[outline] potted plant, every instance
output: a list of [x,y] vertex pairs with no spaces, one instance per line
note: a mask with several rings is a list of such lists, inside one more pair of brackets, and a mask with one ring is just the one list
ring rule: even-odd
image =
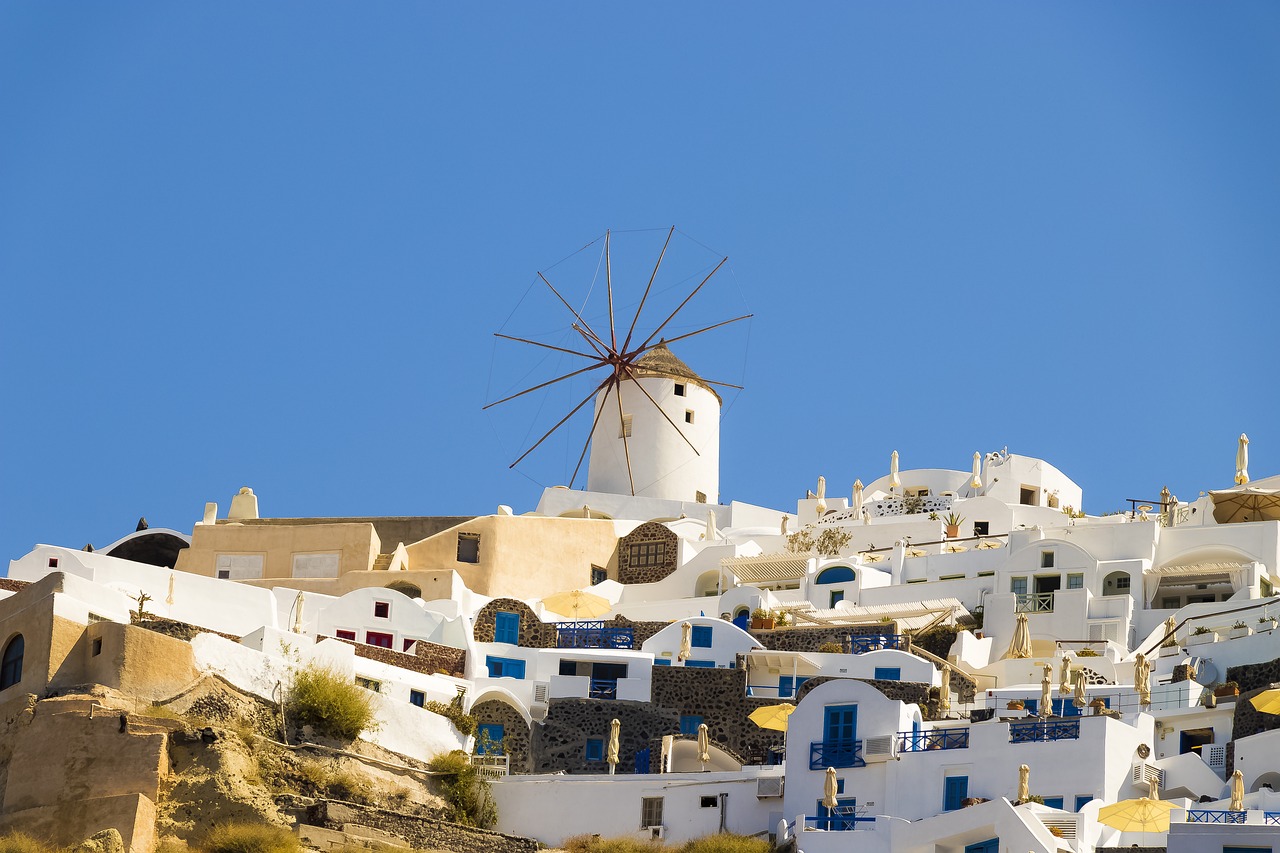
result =
[[1187,645],[1195,645],[1206,644],[1216,642],[1219,638],[1216,632],[1205,626],[1199,626],[1194,629],[1187,641]]
[[1233,681],[1228,681],[1214,688],[1214,696],[1219,699],[1224,698],[1238,697],[1239,691],[1237,682]]
[[769,609],[761,607],[752,611],[751,616],[751,628],[755,630],[763,630],[774,629],[776,622],[773,613]]
[[1007,710],[1021,711],[1024,710],[1025,706],[1024,700],[1020,699],[1010,699],[1007,704]]
[[952,512],[944,517],[943,522],[945,526],[946,533],[946,537],[950,539],[958,538],[960,525],[964,522],[965,518],[954,512]]
[[1237,638],[1249,636],[1252,632],[1245,622],[1241,621],[1236,621],[1231,627],[1229,634],[1229,638]]
[[1263,631],[1267,631],[1274,630],[1277,625],[1277,621],[1274,617],[1264,616],[1258,619],[1258,630]]

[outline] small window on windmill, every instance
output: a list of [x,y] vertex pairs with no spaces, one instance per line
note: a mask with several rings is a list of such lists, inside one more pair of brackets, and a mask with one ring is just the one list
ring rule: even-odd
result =
[[619,434],[619,438],[632,437],[632,416],[623,414]]
[[685,415],[685,422],[688,424],[694,424],[694,414],[693,410],[686,410]]
[[674,388],[674,392],[675,396],[686,396],[685,385],[684,383],[675,383]]
[[472,533],[459,533],[457,544],[457,561],[467,563],[479,563],[479,555],[480,535]]

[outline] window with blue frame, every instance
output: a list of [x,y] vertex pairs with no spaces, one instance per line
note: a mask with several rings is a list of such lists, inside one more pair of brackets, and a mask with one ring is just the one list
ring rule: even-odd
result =
[[672,662],[668,659],[660,658],[656,658],[653,662],[655,666],[670,666]]
[[1230,845],[1232,846],[1223,846],[1222,853],[1272,853],[1273,848],[1269,846],[1265,847],[1250,846],[1246,847]]
[[968,796],[967,790],[968,782],[968,776],[949,776],[944,778],[944,798],[943,811],[950,811],[959,810],[962,806],[963,802]]
[[410,703],[417,707],[424,707],[425,703],[425,694],[423,691],[415,690],[410,690]]
[[778,694],[779,698],[786,698],[793,697],[801,686],[809,677],[779,676]]
[[691,646],[697,648],[710,648],[712,645],[712,626],[691,626]]
[[856,798],[843,798],[837,797],[835,808],[828,808],[819,800],[817,806],[817,814],[820,819],[818,823],[820,828],[832,831],[852,831],[856,829]]
[[888,680],[897,681],[901,680],[901,671],[900,667],[876,667],[874,670],[874,680]]
[[856,740],[857,718],[857,705],[844,705],[842,706],[829,706],[824,709],[824,743],[850,744]]
[[1088,803],[1095,798],[1090,795],[1077,795],[1075,798],[1075,811],[1078,812]]
[[477,738],[476,753],[481,754],[500,755],[504,754],[502,746],[504,735],[504,724],[479,724],[477,731]]
[[494,641],[499,643],[518,644],[520,618],[518,614],[499,611],[495,616],[495,630]]
[[708,660],[688,659],[684,661],[684,666],[689,667],[714,668],[715,664],[714,661]]
[[985,841],[978,842],[968,845],[964,849],[964,853],[1000,853],[999,848],[1000,841],[998,837],[994,837]]
[[704,717],[697,715],[682,715],[680,719],[680,733],[684,736],[697,737],[699,727],[704,721]]
[[1043,797],[1043,806],[1059,809],[1063,809],[1064,797]]
[[829,584],[850,582],[854,581],[855,577],[854,571],[851,567],[845,566],[834,566],[821,571],[816,578],[814,583],[821,584]]
[[525,661],[518,659],[509,659],[490,655],[486,657],[489,678],[500,678],[505,677],[519,679],[525,679]]
[[834,608],[838,603],[844,599],[844,590],[832,590],[829,595],[829,607]]
[[586,740],[585,756],[585,760],[590,761],[602,761],[604,757],[604,742],[602,738],[590,738]]

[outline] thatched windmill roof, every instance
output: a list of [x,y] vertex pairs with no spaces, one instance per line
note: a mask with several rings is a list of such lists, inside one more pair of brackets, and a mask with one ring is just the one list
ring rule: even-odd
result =
[[720,395],[685,363],[673,354],[663,340],[648,351],[636,362],[635,371],[637,375],[660,376],[678,379],[684,379],[694,383],[712,393],[721,404],[723,401]]

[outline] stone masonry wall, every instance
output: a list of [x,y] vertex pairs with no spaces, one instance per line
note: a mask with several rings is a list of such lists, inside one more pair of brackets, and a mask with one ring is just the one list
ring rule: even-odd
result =
[[769,650],[816,652],[822,644],[831,643],[842,645],[846,634],[855,637],[890,635],[896,633],[895,626],[891,623],[880,625],[814,627],[797,627],[763,630],[754,630],[748,631]]
[[[873,686],[888,698],[908,703],[916,703],[927,706],[931,697],[930,686],[922,683],[897,681],[865,679],[854,679]],[[828,676],[818,676],[805,681],[797,691],[795,701],[798,705],[809,691],[821,684],[835,679]],[[932,694],[935,701],[937,694]]]
[[541,846],[533,839],[464,826],[446,821],[408,815],[377,808],[327,801],[321,801],[307,809],[306,824],[340,831],[344,824],[358,824],[398,835],[406,839],[414,849],[453,851],[457,853],[492,853],[497,850],[506,853],[535,853]]
[[673,712],[678,719],[681,714],[702,716],[711,742],[750,763],[762,763],[770,749],[783,747],[785,733],[760,728],[748,719],[748,715],[759,707],[778,704],[784,700],[746,696],[747,672],[742,669],[715,669],[687,667],[655,667],[652,672],[652,700],[654,705]]
[[[458,668],[445,670],[450,675],[463,673],[465,664],[465,650],[446,647],[429,643],[425,644],[443,652],[435,651],[432,658],[419,654],[408,654],[343,638],[329,638],[322,635],[316,635],[316,642],[326,639],[334,639],[352,646],[357,656],[424,674],[433,674],[443,669],[436,661],[448,664],[456,663]],[[419,640],[419,648],[424,644]]]
[[634,773],[636,752],[649,746],[652,741],[668,734],[679,735],[679,716],[677,712],[641,702],[580,699],[565,699],[550,701],[546,719],[533,728],[533,773],[566,772],[576,774],[608,773],[609,767],[603,753],[600,761],[586,761],[587,739],[601,739],[606,748],[610,735],[612,718],[620,721],[619,773]]
[[557,648],[557,633],[554,623],[543,623],[528,605],[521,601],[509,598],[497,598],[487,604],[478,612],[474,621],[473,636],[476,642],[494,642],[496,614],[500,612],[516,613],[519,617],[518,645],[523,648]]
[[[656,522],[646,522],[619,540],[618,553],[618,581],[623,584],[640,584],[657,582],[669,576],[677,567],[679,542],[676,534],[664,525]],[[657,566],[635,567],[630,565],[630,545],[651,542],[664,542],[663,560]]]
[[493,724],[503,725],[502,751],[509,757],[509,768],[511,773],[529,773],[531,766],[531,735],[530,728],[521,715],[513,706],[504,701],[491,699],[480,702],[473,706],[470,713],[480,725]]
[[415,655],[427,664],[427,673],[441,672],[451,674],[460,674],[465,672],[466,658],[466,650],[437,644],[426,641],[420,640],[415,644]]

